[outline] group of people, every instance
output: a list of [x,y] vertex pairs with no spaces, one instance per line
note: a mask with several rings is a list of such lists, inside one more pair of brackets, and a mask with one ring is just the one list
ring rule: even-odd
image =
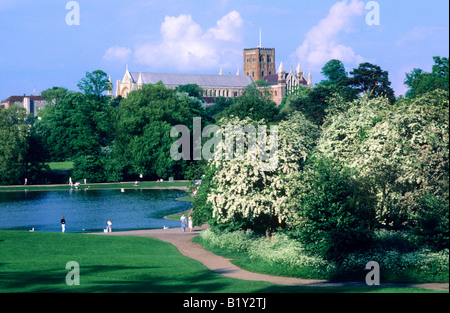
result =
[[192,233],[193,224],[192,217],[190,213],[188,219],[186,217],[184,213],[183,213],[180,219],[181,223],[181,227],[183,232],[185,232],[186,227],[186,223],[188,225],[190,233],[191,231]]
[[[63,216],[62,215],[61,221],[60,221],[62,229],[62,233],[65,233],[66,225],[65,217]],[[112,232],[112,224],[111,220],[108,220],[107,223],[107,228],[103,231],[108,232]]]

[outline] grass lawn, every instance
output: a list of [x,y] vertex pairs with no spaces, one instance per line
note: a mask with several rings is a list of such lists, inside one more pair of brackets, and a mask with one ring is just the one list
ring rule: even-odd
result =
[[47,163],[49,166],[51,170],[72,170],[73,168],[74,163],[69,161],[65,162],[51,162]]
[[[173,245],[152,238],[108,236],[81,234],[71,234],[11,231],[0,231],[0,293],[9,292],[79,292],[83,293],[104,292],[112,293],[121,292],[129,293],[144,292],[167,293],[250,293],[340,292],[402,292],[430,292],[425,290],[409,288],[342,288],[298,287],[279,286],[264,282],[248,281],[228,278],[211,271],[198,262],[181,255]],[[66,264],[71,261],[79,262],[80,270],[80,285],[66,285],[66,277],[71,269],[66,269]]]

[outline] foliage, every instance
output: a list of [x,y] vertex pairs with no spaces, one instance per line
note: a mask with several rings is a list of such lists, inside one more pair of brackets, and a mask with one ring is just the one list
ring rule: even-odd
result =
[[41,95],[43,99],[48,103],[46,104],[54,104],[58,102],[62,99],[64,98],[68,91],[66,88],[60,87],[53,87],[53,88],[42,91]]
[[[256,94],[252,93],[250,93],[234,98],[231,105],[226,108],[221,112],[217,114],[216,119],[219,120],[224,117],[235,116],[242,120],[248,117],[249,118],[255,121],[264,120],[268,123],[272,123],[276,121],[278,117],[279,111],[275,104],[271,101],[260,97]],[[255,93],[259,93],[260,92],[255,89]]]
[[304,244],[306,249],[315,255],[331,260],[336,260],[341,258],[351,251],[355,251],[365,245],[371,237],[374,226],[375,209],[374,204],[374,196],[364,181],[356,180],[349,168],[344,167],[338,163],[326,158],[312,160],[310,165],[302,172],[292,179],[291,183],[294,187],[293,197],[291,199],[291,206],[298,216],[296,220],[291,221],[290,226],[298,235],[299,240]]
[[416,201],[417,205],[411,210],[412,212],[410,217],[412,220],[409,226],[415,237],[415,242],[420,245],[426,246],[439,251],[449,247],[449,202],[429,193],[426,193]]
[[233,101],[233,98],[226,98],[221,96],[216,98],[216,103],[210,106],[206,107],[206,111],[209,117],[213,119],[215,119],[217,115],[232,105]]
[[[245,136],[247,150],[244,157],[240,157],[235,153],[231,159],[224,160],[220,158],[211,160],[210,165],[218,169],[212,180],[211,189],[207,201],[212,204],[212,216],[218,224],[225,227],[242,228],[250,228],[259,232],[265,232],[269,236],[279,226],[283,227],[290,214],[285,205],[289,197],[284,181],[284,177],[292,174],[299,170],[311,150],[318,135],[318,128],[306,120],[299,112],[285,121],[280,122],[278,126],[278,134],[271,132],[264,142],[260,134],[258,138],[262,144],[257,144],[250,150],[247,136]],[[222,133],[226,132],[226,128],[233,125],[243,127],[256,124],[264,127],[264,120],[256,123],[250,119],[241,120],[233,117],[219,122],[222,126]],[[276,143],[276,152],[269,155],[267,161],[255,157],[266,151],[268,142],[272,144]],[[220,150],[224,148],[225,144],[222,140]],[[274,141],[277,135],[279,144]]]
[[369,261],[375,261],[380,264],[381,272],[381,278],[384,283],[391,282],[448,282],[448,269],[449,265],[448,248],[437,253],[424,249],[418,249],[405,242],[409,241],[406,233],[379,230],[375,232],[374,243],[370,244],[366,250],[349,253],[339,263],[310,255],[303,244],[283,233],[274,233],[270,240],[251,231],[240,230],[232,232],[222,232],[215,230],[207,229],[201,233],[201,242],[204,246],[225,257],[232,256],[235,263],[247,270],[266,274],[316,279],[363,281],[366,274],[365,267]]
[[127,98],[122,100],[117,111],[115,127],[115,139],[111,155],[114,162],[113,167],[118,176],[134,179],[141,173],[146,177],[153,178],[166,178],[170,176],[184,178],[184,172],[190,163],[198,161],[174,161],[170,155],[170,149],[175,139],[170,137],[171,127],[178,125],[186,125],[192,133],[194,116],[202,118],[202,123],[207,124],[209,120],[201,103],[198,99],[165,87],[161,84],[150,85],[144,85],[141,89],[129,93]]
[[418,194],[422,190],[426,190],[443,199],[448,199],[448,92],[436,91],[411,100],[401,100],[393,108],[384,98],[372,99],[366,97],[351,104],[336,104],[332,109],[335,113],[329,115],[324,125],[317,149],[320,155],[337,159],[345,165],[355,169],[359,178],[370,182],[377,195],[377,220],[382,226],[398,229],[406,226],[410,209],[413,208]]
[[78,181],[82,182],[85,178],[89,183],[97,183],[106,181],[104,166],[101,158],[97,155],[79,155],[74,160],[74,168],[72,173],[72,177],[73,181]]
[[4,185],[13,184],[23,184],[23,180],[26,169],[27,139],[29,128],[25,121],[26,115],[25,109],[14,105],[8,108],[0,110],[0,184]]
[[196,84],[188,84],[184,85],[181,85],[175,88],[176,91],[183,92],[187,94],[191,97],[194,97],[202,101],[203,99],[203,91],[201,87],[200,87]]
[[425,72],[421,69],[414,68],[410,73],[407,73],[405,78],[404,83],[409,88],[405,96],[413,98],[420,96],[425,94],[425,93],[440,89],[448,91],[449,89],[449,62],[448,58],[443,57],[443,58],[435,56],[433,59],[435,63],[432,68],[432,72],[430,73]]
[[333,59],[326,63],[322,69],[321,74],[322,74],[329,79],[326,80],[321,82],[320,84],[325,85],[335,85],[339,83],[343,78],[347,78],[348,77],[348,73],[347,73],[343,64],[340,60],[334,59]]
[[44,110],[41,121],[39,126],[47,141],[47,145],[51,155],[54,160],[64,160],[82,155],[99,155],[102,145],[107,145],[108,137],[110,134],[107,103],[86,96],[80,93],[68,92],[65,97],[55,104],[47,106]]
[[313,88],[299,87],[295,92],[288,95],[285,99],[281,109],[281,114],[288,114],[297,111],[301,112],[307,119],[318,125],[322,125],[326,117],[328,107],[330,103],[335,97],[340,96],[346,101],[353,101],[357,95],[352,88],[345,86],[328,84],[323,86],[322,83]]
[[91,96],[97,99],[100,99],[103,93],[108,90],[111,90],[112,86],[111,87],[110,82],[106,73],[100,70],[96,70],[92,72],[87,72],[85,78],[82,79],[77,85],[82,92],[87,96]]
[[394,90],[391,87],[391,83],[388,78],[388,72],[382,70],[380,66],[366,62],[360,64],[359,67],[350,72],[352,76],[346,79],[346,84],[351,87],[358,91],[358,92],[367,96],[370,98],[379,97],[386,97],[392,105],[395,101]]

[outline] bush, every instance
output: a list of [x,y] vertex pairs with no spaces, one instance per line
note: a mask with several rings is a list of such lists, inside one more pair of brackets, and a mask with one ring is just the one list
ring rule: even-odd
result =
[[219,248],[228,252],[246,253],[249,247],[253,242],[256,237],[252,230],[245,230],[247,231],[240,230],[232,232],[214,232],[209,229],[205,229],[201,234],[202,239],[210,246],[215,248]]
[[378,262],[380,266],[380,275],[382,281],[397,282],[448,282],[449,264],[449,250],[447,249],[437,252],[432,252],[426,248],[421,250],[404,253],[394,250],[379,251],[371,253],[353,253],[348,255],[341,263],[339,267],[339,276],[335,275],[335,279],[342,280],[363,280],[366,273],[362,272],[367,262],[372,261]]
[[412,216],[413,222],[410,223],[411,230],[418,245],[424,245],[438,251],[449,247],[449,202],[439,198],[432,194],[426,194],[417,200],[417,207],[415,208],[415,212]]
[[313,162],[299,177],[299,184],[297,208],[300,222],[296,230],[298,232],[300,241],[305,244],[305,248],[316,256],[330,260],[339,260],[348,253],[359,249],[365,246],[371,238],[375,221],[375,203],[374,196],[362,181],[356,181],[352,176],[351,170],[329,159],[320,159]]
[[266,274],[315,279],[326,279],[338,281],[364,281],[367,273],[365,266],[370,261],[375,261],[379,263],[382,282],[448,282],[449,264],[449,249],[437,252],[426,249],[415,250],[408,233],[404,232],[380,230],[375,232],[374,241],[365,252],[354,252],[343,257],[339,263],[323,259],[309,254],[307,249],[298,240],[294,239],[283,233],[274,233],[270,240],[263,236],[258,236],[252,231],[217,232],[207,229],[201,233],[202,242],[206,246],[220,251],[221,255],[239,255],[233,262],[239,266],[255,272],[261,272]]

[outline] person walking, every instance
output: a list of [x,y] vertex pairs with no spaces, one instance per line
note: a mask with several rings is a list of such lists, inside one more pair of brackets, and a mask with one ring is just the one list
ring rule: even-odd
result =
[[108,232],[112,232],[112,224],[111,220],[108,220],[107,225]]
[[185,232],[186,222],[186,218],[184,213],[183,213],[180,219],[181,223],[181,227],[183,232]]
[[64,216],[62,216],[60,223],[61,223],[62,229],[62,233],[65,233],[65,228],[66,222]]
[[189,214],[188,221],[188,225],[190,232],[192,232],[193,224],[193,222],[191,214]]

